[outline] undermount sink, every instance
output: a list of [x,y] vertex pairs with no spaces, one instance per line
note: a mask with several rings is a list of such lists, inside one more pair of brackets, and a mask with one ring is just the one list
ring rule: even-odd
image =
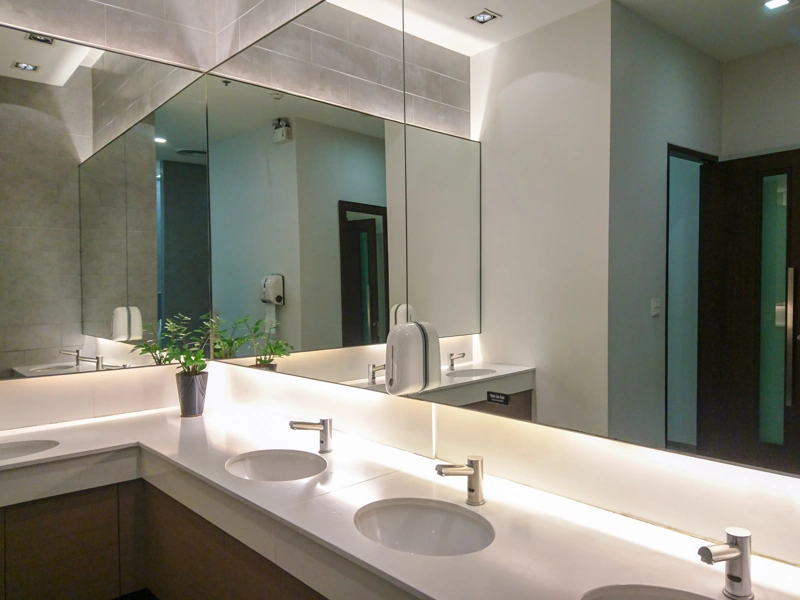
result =
[[0,443],[0,460],[8,460],[22,457],[46,451],[58,446],[59,442],[48,440],[36,440],[34,441],[13,442],[7,443]]
[[590,591],[582,597],[582,600],[711,600],[709,598],[688,592],[666,588],[641,585],[619,585],[600,588]]
[[47,365],[30,369],[31,372],[57,372],[61,371],[72,370],[76,368],[76,365],[69,363],[71,364],[63,364]]
[[447,372],[446,377],[461,378],[468,378],[483,377],[495,374],[498,372],[492,369],[462,369],[464,370],[459,370]]
[[326,460],[319,455],[301,451],[285,450],[265,450],[246,453],[234,457],[228,461],[225,466],[228,472],[240,478],[257,481],[272,482],[292,481],[312,477],[321,473],[327,468],[328,464]]
[[385,547],[407,553],[429,556],[456,556],[474,553],[486,548],[494,541],[495,533],[490,523],[483,517],[468,509],[446,502],[421,499],[391,499],[368,504],[357,511],[354,518],[355,526],[361,534]]

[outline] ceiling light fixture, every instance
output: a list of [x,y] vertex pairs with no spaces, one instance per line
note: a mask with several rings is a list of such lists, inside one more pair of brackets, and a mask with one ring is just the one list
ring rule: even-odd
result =
[[770,0],[765,3],[766,8],[773,10],[790,4],[790,0]]
[[167,139],[166,139],[162,137],[155,137],[154,141],[159,144],[163,144],[167,143]]
[[49,37],[32,33],[29,33],[27,37],[28,40],[37,42],[49,45],[53,45],[54,41],[54,38]]
[[501,18],[501,15],[485,8],[484,10],[470,18],[477,23],[482,25],[490,22],[496,19]]
[[36,65],[29,64],[27,63],[15,62],[13,67],[26,71],[33,72],[37,71],[39,67]]

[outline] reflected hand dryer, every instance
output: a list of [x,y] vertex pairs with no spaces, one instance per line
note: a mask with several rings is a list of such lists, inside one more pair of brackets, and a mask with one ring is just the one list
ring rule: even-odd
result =
[[440,347],[438,334],[433,326],[428,323],[411,322],[397,325],[389,332],[386,348],[386,391],[393,395],[405,395],[419,393],[437,388],[441,385]]
[[272,304],[281,306],[285,304],[284,289],[284,277],[281,275],[271,275],[266,277],[262,280],[261,301],[267,304]]

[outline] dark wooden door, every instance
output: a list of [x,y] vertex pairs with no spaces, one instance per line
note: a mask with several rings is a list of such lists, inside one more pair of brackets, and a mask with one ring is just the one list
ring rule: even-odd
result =
[[792,268],[800,268],[800,185],[795,185],[800,169],[800,150],[704,165],[701,173],[698,341],[698,452],[702,455],[800,474],[800,434],[798,380],[796,352],[800,348],[792,301],[797,285],[791,278]]

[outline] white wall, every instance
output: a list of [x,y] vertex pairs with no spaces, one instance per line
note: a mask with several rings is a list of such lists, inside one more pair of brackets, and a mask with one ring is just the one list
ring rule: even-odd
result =
[[607,434],[608,340],[608,233],[611,59],[611,3],[607,1],[472,57],[473,129],[482,143],[482,227],[483,311],[481,345],[485,361],[537,366],[537,411],[541,422],[600,434]]
[[340,252],[338,205],[339,200],[386,207],[386,157],[384,140],[302,119],[294,119],[292,123],[297,147],[297,172],[300,232],[300,259],[302,294],[303,350],[312,350],[342,347]]
[[609,382],[609,435],[615,438],[663,448],[665,427],[665,319],[651,317],[651,299],[660,299],[665,304],[667,211],[666,193],[669,143],[718,156],[721,144],[722,64],[659,29],[615,2],[612,9],[611,100],[611,170],[610,193],[608,356]]
[[725,160],[791,149],[800,148],[800,119],[798,111],[800,104],[800,43],[762,54],[726,63],[724,67],[723,112],[723,133],[722,156]]
[[474,142],[415,127],[407,127],[406,132],[407,189],[408,283],[408,302],[414,307],[417,320],[432,323],[441,337],[480,333],[481,296],[480,281],[481,192],[480,145]]
[[224,319],[231,320],[249,315],[256,319],[265,317],[265,306],[260,300],[259,291],[262,278],[271,273],[284,274],[286,304],[276,310],[280,337],[301,350],[301,294],[299,228],[295,143],[277,145],[273,143],[271,128],[261,128],[246,134],[210,145],[210,166],[213,309]]

